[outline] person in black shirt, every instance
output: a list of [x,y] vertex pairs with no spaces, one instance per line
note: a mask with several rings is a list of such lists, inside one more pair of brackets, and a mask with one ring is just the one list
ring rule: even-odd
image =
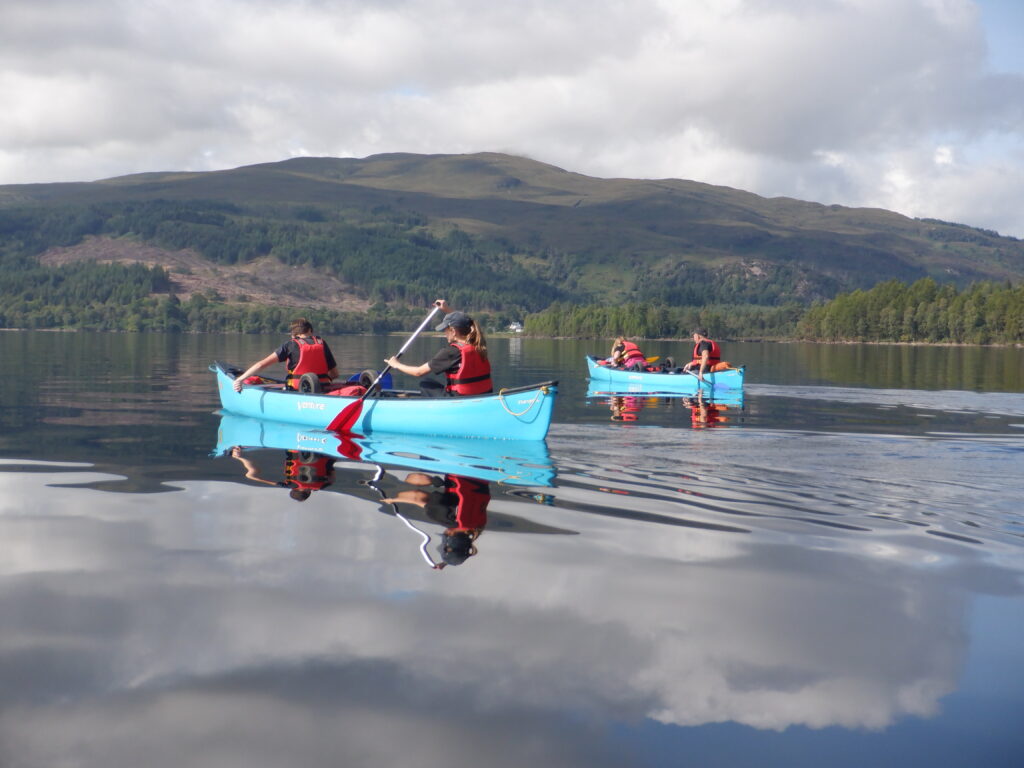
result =
[[444,374],[447,379],[444,387],[432,379],[419,383],[423,393],[430,396],[484,394],[492,391],[491,370],[487,355],[486,341],[483,332],[472,318],[463,312],[451,310],[445,300],[439,299],[434,304],[447,314],[435,330],[444,332],[447,343],[428,361],[418,366],[403,364],[396,356],[384,360],[389,366],[410,376],[421,377],[429,373],[435,375]]
[[721,354],[719,346],[716,342],[707,337],[707,331],[703,328],[696,328],[692,334],[694,345],[691,361],[684,366],[683,370],[692,373],[696,368],[696,377],[703,382],[703,375],[713,370],[715,366],[721,363]]
[[313,334],[313,327],[306,318],[296,318],[290,325],[291,338],[268,356],[250,366],[247,370],[236,377],[233,386],[236,391],[240,391],[246,378],[276,363],[287,361],[288,382],[289,388],[296,388],[294,383],[303,373],[310,372],[317,374],[324,385],[338,376],[338,368],[334,357],[327,343]]

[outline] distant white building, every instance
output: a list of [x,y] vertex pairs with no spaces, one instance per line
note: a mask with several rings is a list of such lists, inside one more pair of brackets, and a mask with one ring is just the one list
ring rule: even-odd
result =
[[523,326],[519,321],[514,321],[508,325],[508,330],[512,332],[519,333],[523,332]]

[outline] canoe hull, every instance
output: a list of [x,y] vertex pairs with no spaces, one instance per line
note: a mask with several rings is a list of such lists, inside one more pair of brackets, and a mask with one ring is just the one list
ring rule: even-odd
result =
[[695,375],[681,373],[677,374],[646,372],[634,372],[598,365],[596,357],[588,356],[587,361],[590,380],[590,389],[601,394],[626,392],[689,394],[696,394],[700,388],[707,394],[735,393],[742,390],[745,370],[743,368],[713,373],[705,374],[703,385]]
[[[361,435],[382,432],[427,435],[447,435],[460,437],[525,440],[542,440],[548,432],[558,382],[546,382],[532,387],[522,387],[490,395],[429,398],[410,393],[408,397],[392,396],[364,399],[360,405],[360,415],[348,430]],[[234,414],[306,426],[315,429],[325,429],[346,407],[356,402],[356,398],[290,391],[249,384],[236,393],[226,364],[218,362],[210,367],[216,374],[218,391],[223,410]]]

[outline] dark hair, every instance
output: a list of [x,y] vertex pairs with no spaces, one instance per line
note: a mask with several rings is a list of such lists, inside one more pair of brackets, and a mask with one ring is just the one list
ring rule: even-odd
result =
[[696,327],[691,333],[706,337],[707,335],[707,330],[703,327]]
[[303,317],[292,320],[289,329],[290,334],[294,336],[305,334],[311,334],[313,331],[313,327],[309,321]]

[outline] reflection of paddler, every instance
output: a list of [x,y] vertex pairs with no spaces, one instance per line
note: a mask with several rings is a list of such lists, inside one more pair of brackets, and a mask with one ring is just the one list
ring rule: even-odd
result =
[[262,477],[259,470],[251,459],[243,455],[242,448],[236,447],[231,449],[231,456],[241,462],[246,470],[246,478],[277,487],[286,487],[291,489],[289,496],[296,501],[306,501],[314,490],[320,490],[330,485],[334,479],[334,458],[318,453],[303,451],[285,451],[284,481],[271,481]]
[[729,421],[729,418],[723,415],[724,411],[728,410],[727,406],[704,400],[702,396],[694,398],[688,398],[687,403],[691,409],[691,423],[693,428],[701,428],[712,427]]
[[636,421],[642,406],[641,400],[635,397],[612,397],[610,400],[611,420],[616,421]]
[[[386,503],[409,503],[423,508],[428,518],[446,527],[439,550],[443,562],[434,566],[441,569],[446,565],[458,565],[477,553],[475,542],[487,524],[487,507],[491,498],[489,483],[479,479],[449,474],[442,478],[412,471],[406,478],[405,483],[419,487],[413,490],[400,491],[395,497],[382,499]],[[430,492],[421,489],[430,486]]]

